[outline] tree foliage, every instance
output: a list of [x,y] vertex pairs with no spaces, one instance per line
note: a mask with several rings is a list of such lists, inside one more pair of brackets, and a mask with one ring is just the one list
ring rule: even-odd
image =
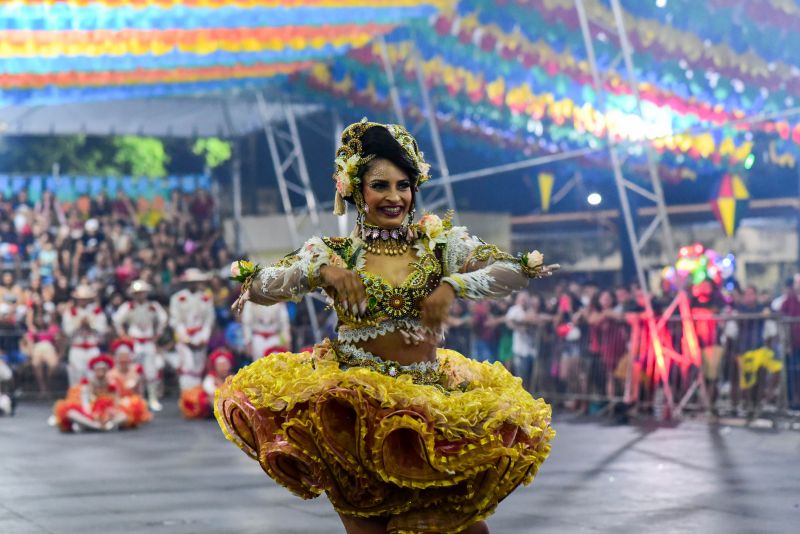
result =
[[203,156],[208,168],[213,169],[229,160],[231,156],[231,143],[215,138],[203,138],[196,141],[193,148],[193,153],[199,156]]
[[160,139],[131,136],[109,137],[97,137],[81,135],[51,136],[50,137],[24,136],[2,139],[0,146],[0,171],[30,174],[49,174],[56,163],[62,174],[101,176],[119,176],[126,175],[160,177],[167,174],[167,165],[170,160]]
[[113,155],[113,162],[126,174],[134,176],[161,177],[166,176],[167,172],[166,166],[170,159],[165,150],[162,141],[156,138],[131,136],[115,137],[113,142],[117,152]]

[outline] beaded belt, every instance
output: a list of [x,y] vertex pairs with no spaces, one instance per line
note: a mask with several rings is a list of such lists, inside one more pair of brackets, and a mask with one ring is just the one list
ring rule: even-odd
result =
[[396,377],[407,375],[412,378],[413,383],[423,385],[433,385],[444,387],[445,377],[439,369],[439,362],[420,362],[407,365],[403,365],[398,362],[390,360],[385,360],[373,354],[351,344],[336,342],[335,349],[337,359],[343,369],[355,367],[363,367],[391,377]]

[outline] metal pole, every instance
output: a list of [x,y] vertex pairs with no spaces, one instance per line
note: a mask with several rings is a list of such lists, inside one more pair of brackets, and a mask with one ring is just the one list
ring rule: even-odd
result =
[[[643,269],[640,253],[640,244],[637,237],[624,179],[615,143],[611,135],[607,132],[608,149],[627,234],[633,256],[639,284],[645,296],[645,310],[649,332],[661,378],[665,398],[670,409],[675,405],[666,372],[663,350],[659,339],[646,278]],[[605,94],[600,79],[593,44],[583,0],[575,0],[577,12],[590,66],[593,81],[601,108],[605,113]],[[659,189],[656,194],[663,200],[663,195]],[[668,225],[668,220],[664,218],[664,226]]]
[[[666,251],[669,258],[675,258],[676,250],[666,209],[661,182],[658,172],[655,157],[651,143],[647,142],[644,145],[648,169],[652,186],[657,198],[656,203],[658,214],[661,219]],[[629,42],[623,16],[622,10],[618,0],[611,0],[612,7],[616,22],[629,82],[634,94],[639,114],[644,121],[644,116],[638,84],[638,77],[635,73],[632,56],[632,48]],[[598,85],[598,91],[602,89]]]
[[301,141],[293,109],[291,103],[285,103],[283,107],[286,117],[295,153],[298,173],[300,180],[305,192],[306,203],[312,223],[315,227],[319,227],[319,218],[316,199],[311,184],[309,173],[307,168]]
[[[259,92],[256,96],[268,146],[280,193],[291,241],[293,247],[298,248],[302,245],[298,232],[297,220],[289,193],[290,185],[286,178],[285,169],[289,167],[282,161],[276,140],[275,129],[272,124],[263,95]],[[314,228],[319,230],[319,220],[316,200],[311,189],[308,173],[302,151],[294,114],[290,104],[286,104],[284,110],[293,145],[287,161],[294,159],[303,186],[302,188]],[[304,298],[311,325],[312,333],[316,341],[321,340],[321,334],[313,296],[308,293]]]
[[258,105],[274,171],[275,172],[282,204],[286,218],[291,244],[295,247],[299,247],[299,239],[297,227],[297,223],[281,163],[280,155],[278,150],[274,131],[265,102],[261,93],[256,93]]
[[390,87],[390,96],[396,118],[399,124],[405,126],[405,120],[402,108],[394,74],[394,71],[389,58],[388,49],[384,36],[381,36],[379,40],[381,56],[385,74]]
[[234,246],[238,255],[242,252],[241,222],[242,218],[241,161],[241,151],[237,140],[232,140],[232,174],[233,196],[234,235]]
[[448,208],[454,212],[454,222],[458,224],[458,217],[455,211],[455,201],[452,188],[450,181],[450,175],[441,141],[440,132],[438,128],[435,112],[431,104],[429,91],[426,83],[424,77],[421,60],[418,52],[413,53],[416,74],[423,103],[424,110],[432,139],[433,146],[440,174],[440,177],[435,182],[432,180],[433,185],[438,185],[443,189],[446,203]]
[[[512,163],[494,166],[478,170],[455,174],[449,176],[449,183],[454,183],[517,170],[539,166],[551,163],[575,158],[590,154],[598,151],[600,149],[589,148],[585,148],[541,156]],[[424,188],[430,185],[430,182],[422,186]]]

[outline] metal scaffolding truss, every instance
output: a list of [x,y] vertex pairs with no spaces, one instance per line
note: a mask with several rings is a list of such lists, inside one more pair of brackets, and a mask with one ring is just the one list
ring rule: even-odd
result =
[[[313,191],[300,137],[295,114],[291,105],[281,106],[285,122],[281,123],[270,119],[264,95],[259,92],[256,96],[271,159],[277,182],[283,209],[293,247],[299,248],[304,244],[298,229],[301,222],[308,221],[313,235],[322,235],[319,212],[319,205]],[[321,335],[314,301],[322,298],[318,293],[310,293],[305,298],[311,326],[315,340],[321,339]]]
[[[647,328],[666,403],[671,414],[675,411],[675,404],[669,382],[666,350],[660,336],[661,331],[655,317],[650,299],[649,285],[642,263],[642,251],[647,243],[660,232],[662,250],[666,252],[668,259],[675,256],[675,248],[660,179],[655,155],[649,143],[644,142],[643,147],[647,159],[648,179],[636,184],[625,176],[622,167],[625,156],[612,136],[608,133],[608,151],[622,211],[640,286],[645,293],[645,312]],[[602,28],[605,35],[609,34],[617,38],[620,52],[611,63],[612,68],[623,62],[629,85],[636,100],[636,109],[643,122],[647,119],[643,113],[638,79],[633,64],[633,50],[629,41],[619,0],[610,0],[615,24],[613,28],[596,21],[590,21],[583,0],[575,0],[575,7],[577,11],[590,68],[600,110],[606,112],[605,76],[599,70],[594,49],[594,39],[598,37],[592,34],[590,23]],[[644,231],[638,232],[631,208],[631,198],[635,195],[656,205],[656,215]]]
[[435,112],[435,108],[432,103],[429,90],[424,78],[421,59],[418,52],[414,51],[412,58],[416,80],[422,100],[423,108],[423,119],[420,124],[410,125],[407,121],[400,98],[400,91],[395,73],[395,66],[391,64],[385,39],[381,36],[380,41],[381,57],[385,75],[390,87],[390,97],[395,117],[398,123],[408,128],[413,135],[424,126],[428,128],[435,159],[428,161],[436,172],[437,177],[424,184],[424,197],[421,191],[415,199],[420,209],[434,212],[452,210],[454,214],[454,221],[457,222],[457,213],[455,209],[455,201],[449,169],[445,156]]
[[[660,238],[662,247],[668,258],[674,257],[676,251],[671,228],[667,214],[661,182],[658,173],[657,161],[651,145],[646,142],[641,145],[646,157],[648,172],[648,179],[637,183],[630,180],[623,172],[624,160],[627,154],[623,153],[612,137],[607,138],[609,155],[622,209],[625,224],[632,250],[639,283],[644,288],[648,287],[641,258],[642,250],[651,239]],[[625,28],[622,9],[618,0],[610,0],[615,20],[615,27],[609,27],[597,21],[590,20],[584,5],[584,0],[575,0],[578,16],[600,110],[606,111],[605,75],[598,69],[593,42],[599,37],[593,34],[590,24],[602,28],[605,39],[610,35],[617,38],[620,52],[610,64],[611,68],[623,62],[629,85],[636,100],[638,114],[645,121],[639,90],[639,81],[633,65],[633,51]],[[650,223],[642,232],[638,232],[629,201],[634,196],[645,199],[656,206],[656,215]]]

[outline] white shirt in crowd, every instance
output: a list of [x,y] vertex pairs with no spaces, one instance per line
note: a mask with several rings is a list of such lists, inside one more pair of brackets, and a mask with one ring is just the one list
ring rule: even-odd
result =
[[537,352],[530,326],[524,322],[527,316],[527,312],[521,305],[515,304],[510,307],[507,312],[505,318],[510,324],[512,331],[512,352],[515,357],[537,357]]

